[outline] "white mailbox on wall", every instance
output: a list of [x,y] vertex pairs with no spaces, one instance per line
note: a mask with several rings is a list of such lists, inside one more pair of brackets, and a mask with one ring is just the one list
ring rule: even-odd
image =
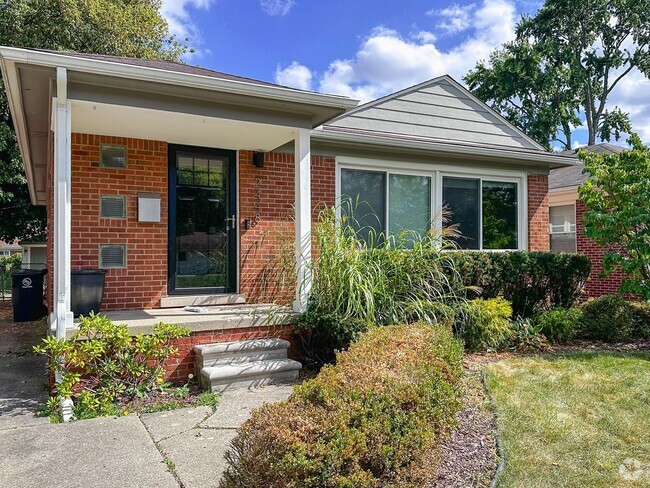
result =
[[155,222],[157,223],[161,221],[161,199],[160,194],[148,192],[138,192],[138,222]]

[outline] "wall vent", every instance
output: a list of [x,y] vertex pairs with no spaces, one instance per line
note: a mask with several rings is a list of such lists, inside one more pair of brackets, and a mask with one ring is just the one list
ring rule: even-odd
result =
[[126,267],[126,245],[120,244],[105,244],[100,246],[99,266],[104,269],[111,268],[122,268]]
[[126,146],[120,145],[103,145],[100,146],[100,166],[110,168],[125,168],[127,164],[127,155]]
[[126,216],[126,199],[124,195],[100,195],[100,218],[117,219],[124,219]]

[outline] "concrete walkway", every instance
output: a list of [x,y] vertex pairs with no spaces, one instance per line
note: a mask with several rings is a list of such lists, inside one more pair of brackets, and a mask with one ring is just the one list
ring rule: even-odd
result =
[[48,423],[47,419],[33,416],[37,406],[46,401],[48,393],[47,359],[43,356],[33,353],[32,347],[38,344],[47,333],[45,319],[39,321],[19,323],[13,323],[11,305],[10,301],[2,301],[0,305],[0,429],[4,429],[19,426]]
[[287,399],[293,389],[291,385],[272,385],[254,390],[233,390],[225,392],[217,408],[207,407],[184,408],[172,411],[113,418],[105,418],[74,422],[67,424],[35,424],[29,421],[0,429],[0,487],[20,486],[25,487],[58,486],[86,488],[114,487],[118,486],[176,488],[217,487],[225,466],[224,455],[239,426],[249,417],[252,410],[266,403]]

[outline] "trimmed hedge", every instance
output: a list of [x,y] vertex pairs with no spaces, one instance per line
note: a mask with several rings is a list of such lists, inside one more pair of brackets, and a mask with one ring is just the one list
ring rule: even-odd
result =
[[571,341],[575,336],[582,320],[582,311],[578,308],[574,308],[566,309],[558,308],[552,310],[544,311],[535,316],[535,322],[540,328],[542,334],[552,343],[562,344]]
[[452,430],[456,413],[461,405],[460,384],[463,350],[461,344],[446,327],[418,324],[378,327],[364,334],[344,352],[338,353],[336,365],[325,366],[317,377],[298,386],[288,401],[261,407],[241,428],[226,456],[229,465],[220,484],[222,488],[262,486],[269,487],[338,487],[425,486],[440,460],[435,448]]
[[591,262],[586,256],[578,254],[519,251],[507,252],[454,251],[451,256],[456,268],[451,277],[460,278],[463,286],[468,287],[471,293],[472,287],[479,288],[480,297],[486,299],[501,296],[512,303],[514,316],[530,317],[536,312],[547,309],[571,307],[579,297],[591,270]]

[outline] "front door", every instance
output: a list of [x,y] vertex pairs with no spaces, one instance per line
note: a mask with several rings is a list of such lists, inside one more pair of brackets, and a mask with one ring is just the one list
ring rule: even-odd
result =
[[170,145],[169,150],[169,294],[202,294],[236,292],[237,240],[236,199],[235,193],[236,183],[235,152],[186,146]]

